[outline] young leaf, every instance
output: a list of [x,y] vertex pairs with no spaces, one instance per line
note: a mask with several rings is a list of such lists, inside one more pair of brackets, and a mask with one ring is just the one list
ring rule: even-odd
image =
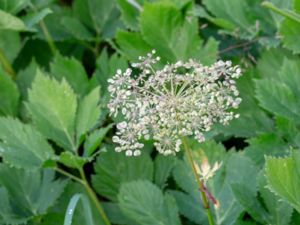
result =
[[32,117],[34,123],[40,132],[46,137],[54,141],[67,150],[76,151],[76,147],[74,139],[75,133],[75,120],[77,104],[76,95],[64,78],[61,83],[44,75],[41,71],[37,71],[36,77],[28,94],[29,98],[27,103],[27,107]]
[[133,181],[128,183],[124,183],[121,187],[119,195],[118,194],[119,205],[123,213],[130,218],[138,223],[138,224],[145,225],[161,224],[162,225],[180,225],[181,223],[179,218],[177,206],[175,200],[168,194],[164,196],[161,190],[150,182],[146,181],[138,180],[140,181]]
[[300,152],[293,152],[291,156],[284,158],[279,158],[267,157],[266,162],[266,175],[268,183],[268,187],[276,194],[285,200],[290,204],[300,213],[300,197],[299,193],[300,185]]
[[49,207],[53,206],[55,202],[61,194],[66,186],[67,182],[62,180],[55,180],[53,171],[48,170],[38,171],[40,170],[31,171],[12,168],[5,165],[0,165],[0,190],[1,202],[2,204],[2,199],[8,203],[4,208],[0,207],[0,223],[16,224],[21,219],[25,221],[35,216],[42,215],[46,213]]
[[98,158],[96,163],[95,168],[96,175],[92,175],[92,183],[95,190],[100,194],[112,200],[112,201],[116,201],[118,192],[120,187],[122,183],[140,179],[144,179],[153,180],[153,164],[149,156],[146,153],[139,157],[126,157],[125,154],[116,152],[110,147],[107,152],[101,153]]
[[91,159],[82,157],[72,154],[74,153],[68,152],[63,152],[60,154],[59,161],[60,162],[66,166],[72,168],[79,168],[77,169],[83,168],[83,166]]
[[31,125],[26,125],[19,121],[19,120],[7,117],[7,118],[0,117],[0,147],[4,161],[14,166],[14,167],[30,169],[36,169],[42,167],[43,163],[49,159],[54,158],[54,151],[43,136]]

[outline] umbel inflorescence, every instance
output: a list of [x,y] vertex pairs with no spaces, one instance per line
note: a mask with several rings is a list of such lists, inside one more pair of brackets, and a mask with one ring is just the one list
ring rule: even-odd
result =
[[124,121],[117,124],[117,131],[115,136],[113,136],[113,141],[119,145],[115,150],[119,152],[125,151],[127,156],[139,156],[143,147],[141,140],[146,139],[153,139],[156,149],[161,153],[165,155],[174,154],[180,150],[181,142],[181,137],[193,135],[200,143],[204,141],[204,133],[210,130],[213,124],[217,123],[228,124],[229,121],[240,116],[231,111],[232,108],[237,108],[241,101],[235,80],[241,75],[241,69],[237,66],[232,66],[230,61],[219,61],[210,66],[205,66],[191,59],[187,62],[183,62],[179,61],[174,64],[167,64],[160,70],[155,70],[153,66],[159,61],[159,57],[154,58],[155,51],[148,53],[146,57],[139,57],[140,62],[131,65],[139,71],[138,75],[134,76],[130,67],[124,72],[118,70],[114,77],[108,80],[111,99],[108,105],[111,115],[117,116],[118,113],[122,113],[124,117]]

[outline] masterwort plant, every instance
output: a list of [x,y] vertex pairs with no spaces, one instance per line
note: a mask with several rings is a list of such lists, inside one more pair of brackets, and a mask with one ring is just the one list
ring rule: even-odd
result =
[[[158,57],[154,57],[155,52],[154,50],[145,57],[139,57],[139,62],[131,64],[134,69],[129,68],[124,71],[118,70],[113,78],[108,80],[111,99],[108,105],[111,115],[117,116],[119,112],[123,114],[125,120],[117,124],[117,130],[116,134],[113,138],[113,142],[118,144],[115,150],[119,152],[125,151],[127,156],[139,156],[143,147],[141,140],[146,139],[153,139],[157,151],[165,155],[174,154],[179,151],[182,143],[182,137],[189,136],[193,136],[200,142],[205,141],[204,133],[210,130],[215,123],[227,124],[230,120],[239,117],[231,110],[238,107],[241,101],[235,80],[241,76],[241,69],[237,66],[233,66],[230,61],[219,61],[210,66],[205,66],[195,60],[191,59],[186,62],[179,61],[173,64],[167,64],[161,69],[156,70],[154,65],[161,59]],[[133,75],[133,69],[140,72],[136,75]]]

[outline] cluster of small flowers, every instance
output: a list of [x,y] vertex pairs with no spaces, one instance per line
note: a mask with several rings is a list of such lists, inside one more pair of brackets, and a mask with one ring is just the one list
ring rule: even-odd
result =
[[199,142],[204,142],[204,137],[203,132],[209,131],[214,123],[219,122],[226,125],[231,119],[239,117],[229,109],[237,108],[241,101],[236,85],[235,79],[241,76],[241,69],[237,66],[232,66],[230,61],[219,61],[210,66],[205,66],[191,59],[187,62],[183,62],[179,61],[174,64],[166,64],[162,70],[154,70],[153,65],[159,61],[159,57],[154,58],[155,51],[148,53],[146,57],[139,57],[140,62],[131,65],[141,72],[135,77],[132,73],[132,69],[128,68],[125,72],[118,70],[115,76],[108,80],[111,99],[108,105],[111,115],[116,116],[120,111],[126,119],[117,125],[118,130],[112,140],[119,145],[116,149],[117,152],[125,151],[127,156],[136,156],[140,155],[143,144],[139,141],[143,139],[153,139],[156,149],[161,153],[165,155],[174,154],[180,150],[181,142],[181,137],[186,136],[194,135]]

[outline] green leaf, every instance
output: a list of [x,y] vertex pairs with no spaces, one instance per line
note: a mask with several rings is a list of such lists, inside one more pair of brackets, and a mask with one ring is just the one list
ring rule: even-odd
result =
[[12,64],[17,57],[22,47],[21,42],[20,34],[14,31],[6,30],[5,32],[1,32],[0,39],[0,49],[2,50],[2,54],[6,57],[8,61]]
[[269,224],[268,221],[270,221],[268,212],[266,210],[260,203],[256,195],[256,191],[254,192],[247,186],[243,184],[232,184],[231,186],[235,197],[237,200],[251,216],[253,218],[257,221],[263,224]]
[[258,178],[259,190],[261,196],[269,213],[269,219],[267,222],[268,224],[281,225],[289,225],[291,220],[293,209],[286,201],[283,201],[277,196],[269,190],[267,186],[267,182],[266,178],[262,172],[261,174]]
[[0,3],[0,9],[1,9],[12,14],[16,14],[26,7],[28,4],[30,0],[12,0],[8,1],[4,0],[1,0]]
[[52,64],[51,65],[51,75],[61,82],[62,79],[66,79],[66,80],[77,94],[81,96],[85,95],[88,92],[89,84],[87,75],[81,63],[74,58],[66,58],[62,56],[59,54],[57,54]]
[[77,39],[79,40],[90,41],[94,39],[93,35],[84,25],[80,20],[74,17],[63,17],[61,21],[61,23],[67,31],[71,34]]
[[299,212],[300,212],[300,197],[299,193],[300,185],[300,161],[299,163],[300,156],[299,152],[294,151],[290,157],[283,158],[279,158],[267,157],[266,162],[266,175],[268,183],[268,187],[276,194],[285,200]]
[[84,144],[84,156],[88,157],[92,155],[97,149],[100,146],[108,131],[112,128],[113,124],[111,124],[107,126],[96,130],[92,132],[92,133],[88,135]]
[[281,15],[285,17],[298,23],[300,23],[300,14],[297,14],[296,12],[289,10],[285,9],[281,9],[275,6],[270,2],[265,1],[265,2],[262,3],[262,5]]
[[64,78],[59,84],[59,82],[46,76],[40,71],[38,71],[31,88],[28,93],[29,99],[27,103],[27,107],[32,117],[32,119],[38,130],[46,137],[56,142],[61,146],[69,150],[76,151],[75,140],[74,142],[75,130],[75,120],[77,103],[75,94]]
[[300,23],[294,21],[289,19],[285,19],[282,23],[279,32],[281,33],[279,34],[283,36],[282,42],[284,47],[290,50],[295,54],[296,54],[300,53],[300,48],[298,44],[297,46],[297,37],[299,37],[300,33]]
[[[84,195],[87,196],[88,194],[83,186],[77,182],[74,182],[70,180],[63,193],[58,200],[54,206],[49,209],[47,214],[41,219],[43,220],[33,224],[36,225],[52,225],[63,224],[65,216],[66,210],[70,202],[70,199],[76,194]],[[73,216],[72,225],[81,225],[86,224],[86,212],[87,208],[82,204],[78,204],[74,212]],[[90,204],[93,217],[93,221],[95,225],[105,225],[96,208],[92,201]]]
[[[259,170],[250,159],[242,154],[231,151],[227,153],[222,145],[212,142],[208,142],[201,145],[192,142],[190,145],[196,160],[198,156],[206,156],[211,166],[215,161],[222,162],[221,168],[216,172],[215,176],[210,179],[207,184],[207,188],[220,203],[220,207],[214,211],[215,217],[215,223],[224,225],[235,224],[235,223],[244,209],[239,203],[234,195],[232,188],[232,184],[240,184],[249,187],[252,192],[256,192],[256,175]],[[194,176],[190,167],[187,162],[181,162],[176,165],[173,174],[176,182],[185,193],[172,191],[171,194],[175,197],[181,214],[198,224],[203,224],[207,220],[205,212],[203,208],[198,206],[203,205]]]
[[60,154],[59,161],[61,163],[68,167],[75,168],[79,168],[77,169],[83,168],[83,167],[86,163],[90,161],[90,160],[91,159],[82,157],[72,154],[74,153],[68,152],[63,152]]
[[92,183],[95,190],[100,194],[112,200],[112,201],[116,201],[118,192],[120,187],[122,183],[136,180],[140,179],[144,179],[153,180],[153,164],[150,158],[146,153],[138,157],[126,157],[125,154],[115,152],[112,148],[108,148],[108,151],[100,154],[95,165],[95,169],[96,175],[92,175]]
[[115,1],[107,0],[88,0],[87,2],[90,15],[95,29],[97,33],[101,33],[106,23],[108,22],[116,4]]
[[33,81],[34,81],[38,67],[38,66],[35,60],[32,60],[30,64],[23,70],[20,71],[17,76],[16,81],[22,97],[22,99],[27,99],[28,97],[28,91],[31,86]]
[[16,17],[0,9],[0,30],[8,30],[21,31],[25,31],[27,30],[26,26],[23,21]]
[[96,70],[94,74],[99,82],[100,84],[102,93],[105,93],[107,90],[108,84],[107,80],[113,76],[116,73],[117,69],[126,70],[124,69],[128,68],[128,64],[124,57],[122,57],[116,54],[116,53],[109,57],[108,53],[106,48],[104,48],[99,56],[96,61]]
[[77,193],[71,199],[67,209],[65,218],[64,223],[64,225],[71,225],[72,223],[75,210],[80,199],[84,207],[84,213],[86,220],[86,225],[94,225],[91,208],[90,205],[88,198],[85,195]]
[[181,224],[179,217],[178,212],[177,206],[175,200],[168,194],[164,196],[162,192],[159,188],[148,181],[133,181],[122,185],[118,197],[119,201],[119,205],[123,213],[130,218],[135,221],[139,224],[144,225],[152,225],[156,224],[167,225],[177,225]]
[[240,97],[243,99],[239,107],[236,111],[240,116],[238,119],[232,120],[228,125],[219,127],[225,134],[229,135],[233,135],[236,137],[252,137],[258,134],[266,132],[270,132],[274,129],[273,126],[273,122],[265,112],[260,108],[256,99],[255,100],[255,95],[254,88],[255,88],[253,79],[255,78],[256,71],[252,70],[247,70],[243,75],[237,82],[237,87],[240,93]]
[[155,184],[159,187],[163,189],[167,184],[167,180],[169,177],[173,169],[176,164],[176,157],[172,156],[165,156],[160,154],[155,158],[154,165],[155,169],[154,180]]
[[41,171],[37,170],[33,171],[22,170],[9,167],[5,165],[0,165],[0,188],[1,204],[3,200],[6,201],[5,207],[0,207],[0,223],[11,224],[20,223],[23,219],[23,223],[27,220],[35,216],[42,215],[46,213],[49,207],[53,206],[55,202],[61,194],[66,186],[67,182],[62,180],[55,180],[54,171],[46,170]]
[[[227,0],[204,0],[203,3],[205,6],[215,17],[211,17],[206,15],[203,15],[212,22],[221,27],[224,28],[224,32],[228,33],[232,35],[241,37],[243,39],[251,39],[259,35],[264,36],[274,36],[276,29],[277,22],[269,11],[264,9],[261,5],[261,1],[257,0],[251,1]],[[251,14],[248,12],[252,12]]]
[[40,11],[36,12],[34,12],[26,14],[26,16],[22,18],[28,29],[32,31],[36,31],[37,30],[33,27],[47,16],[47,15],[52,13],[52,12],[49,8],[45,8]]
[[140,33],[135,32],[119,31],[118,31],[116,35],[116,41],[119,46],[121,49],[123,54],[127,57],[132,60],[137,60],[139,56],[145,55],[153,49],[153,47],[144,40]]
[[[300,80],[299,76],[300,72],[299,60],[291,60],[285,59],[280,71],[277,79],[273,78],[271,83],[269,79],[263,79],[256,81],[256,96],[260,103],[262,107],[263,107],[271,112],[276,115],[285,117],[290,119],[296,123],[300,122],[299,110],[300,102],[299,98],[300,92],[297,88],[300,84]],[[269,98],[270,95],[273,98]]]
[[101,110],[99,105],[100,99],[100,87],[98,86],[82,99],[79,103],[78,107],[78,111],[76,119],[77,146],[79,146],[81,142],[85,139],[87,132],[95,126],[100,117]]
[[223,165],[220,170],[208,183],[208,187],[211,192],[220,203],[220,208],[216,212],[216,224],[232,224],[236,221],[243,210],[243,207],[241,206],[236,198],[232,189],[232,185],[239,184],[247,187],[251,193],[256,192],[256,177],[259,171],[259,169],[249,158],[238,152],[237,153],[231,152],[223,161]]
[[19,105],[19,99],[20,95],[16,85],[9,75],[4,72],[0,66],[0,115],[16,115]]
[[131,220],[123,214],[120,208],[118,203],[107,202],[103,202],[102,205],[105,211],[110,222],[114,224],[129,225],[127,224],[133,225],[137,225],[137,223]]
[[135,31],[139,30],[139,20],[138,22],[140,12],[142,8],[141,7],[138,2],[139,1],[135,1],[136,4],[134,5],[129,2],[130,1],[119,0],[117,1],[121,12],[122,18],[123,21],[128,28]]
[[0,116],[0,152],[2,155],[5,162],[19,168],[36,169],[42,166],[45,161],[54,157],[54,153],[53,150],[44,137],[30,125],[26,125],[19,121],[19,120],[8,117],[4,118]]
[[157,51],[160,56],[167,61],[172,62],[179,60],[186,60],[191,57],[194,58],[198,54],[201,47],[201,42],[198,33],[198,25],[196,20],[192,18],[189,20],[183,17],[180,11],[171,4],[161,3],[155,4],[145,4],[140,20],[142,35],[145,41],[152,45]]
[[287,144],[281,138],[274,134],[266,133],[268,134],[257,135],[259,136],[246,140],[249,144],[249,146],[244,149],[245,151],[245,155],[253,160],[253,162],[257,165],[261,167],[263,167],[265,162],[265,156],[282,156],[286,154],[287,154],[286,147],[287,149]]

